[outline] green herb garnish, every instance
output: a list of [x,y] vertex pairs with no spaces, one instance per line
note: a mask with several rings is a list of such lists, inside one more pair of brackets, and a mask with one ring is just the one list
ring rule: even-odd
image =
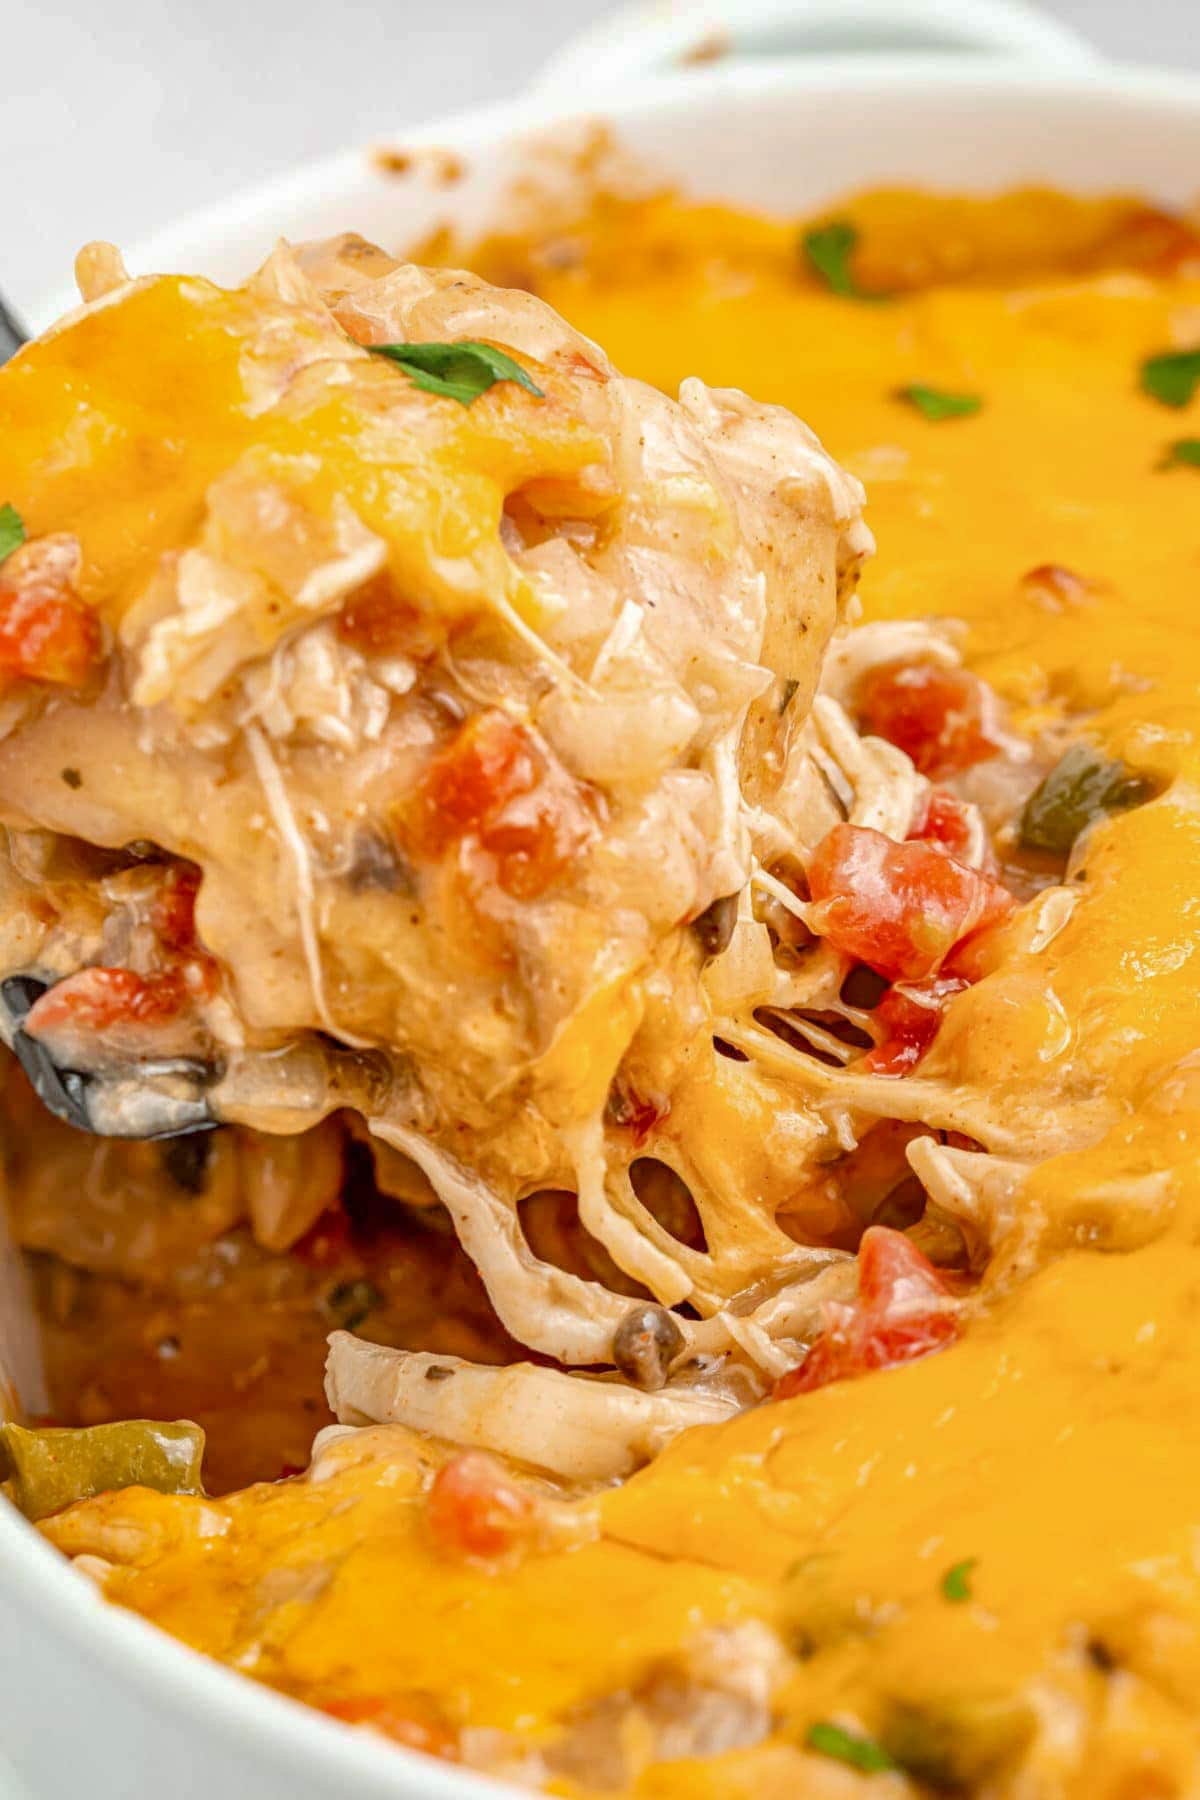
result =
[[1091,746],[1077,744],[1068,749],[1031,795],[1022,813],[1019,832],[1021,846],[1067,856],[1081,832],[1100,817],[1145,803],[1155,795],[1153,782],[1129,769],[1124,763],[1104,760]]
[[963,1560],[950,1567],[942,1577],[941,1592],[946,1600],[953,1603],[961,1603],[972,1599],[970,1577],[979,1559],[972,1557]]
[[1159,467],[1164,469],[1174,467],[1189,467],[1200,468],[1200,438],[1183,438],[1176,440],[1167,447]]
[[850,259],[859,241],[859,234],[855,226],[847,220],[835,220],[825,225],[811,228],[802,235],[802,249],[810,267],[824,281],[831,292],[839,296],[864,301],[876,301],[887,296],[865,292],[859,285],[850,265]]
[[1200,385],[1200,348],[1195,350],[1162,353],[1146,359],[1141,365],[1141,385],[1144,392],[1164,405],[1179,409],[1187,405]]
[[890,1754],[878,1743],[869,1737],[848,1731],[828,1721],[817,1721],[810,1726],[804,1742],[808,1749],[844,1763],[862,1772],[870,1773],[888,1771],[897,1766]]
[[16,509],[9,503],[4,503],[0,508],[0,561],[4,560],[24,542],[26,534],[24,524]]
[[338,1283],[325,1295],[321,1305],[327,1317],[343,1330],[354,1331],[383,1301],[383,1297],[375,1286],[364,1278]]
[[538,398],[545,397],[524,369],[509,355],[484,342],[465,340],[453,343],[399,343],[370,346],[372,353],[387,357],[403,368],[415,385],[426,392],[454,399],[466,407],[499,381],[512,380]]
[[976,395],[950,392],[919,383],[914,383],[898,389],[895,397],[919,411],[926,419],[936,422],[973,415],[981,410],[983,403],[982,398]]

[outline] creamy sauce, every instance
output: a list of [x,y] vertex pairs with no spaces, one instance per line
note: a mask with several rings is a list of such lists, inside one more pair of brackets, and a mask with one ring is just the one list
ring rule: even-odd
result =
[[[597,1503],[594,1540],[481,1573],[439,1555],[423,1525],[418,1451],[387,1427],[345,1445],[318,1483],[254,1490],[223,1502],[108,1495],[46,1525],[55,1543],[116,1561],[106,1591],[199,1647],[318,1705],[367,1695],[434,1696],[448,1722],[541,1743],[599,1696],[638,1687],[705,1628],[764,1619],[792,1653],[768,1742],[704,1762],[633,1762],[628,1779],[646,1796],[854,1794],[860,1778],[800,1748],[817,1719],[895,1738],[898,1708],[943,1748],[942,1785],[1078,1800],[1163,1800],[1196,1792],[1200,1603],[1195,1540],[1198,1457],[1190,1424],[1200,1379],[1200,933],[1196,596],[1200,585],[1200,477],[1160,466],[1167,442],[1200,431],[1200,398],[1174,412],[1138,391],[1142,358],[1200,342],[1200,278],[1130,268],[1130,210],[1040,199],[978,207],[893,196],[849,205],[864,227],[863,270],[879,288],[914,288],[876,305],[835,298],[797,274],[794,228],[652,201],[579,232],[575,267],[555,270],[511,242],[482,252],[483,272],[514,269],[625,367],[670,390],[694,371],[793,407],[867,485],[879,553],[862,586],[869,619],[944,615],[969,621],[969,655],[1031,730],[1063,718],[1168,787],[1164,797],[1101,828],[1073,877],[1079,904],[1036,963],[1016,944],[994,973],[956,1001],[923,1075],[987,1093],[1020,1152],[1043,1158],[1018,1191],[982,1306],[960,1344],[920,1363],[761,1409],[682,1438],[651,1467]],[[894,397],[910,381],[982,396],[977,416],[933,424]],[[1060,564],[1089,583],[1079,604],[1055,605],[1025,575]],[[967,1599],[947,1597],[946,1571],[970,1560]],[[921,288],[940,256],[970,279]],[[878,1776],[879,1792],[908,1792],[897,1775]]]

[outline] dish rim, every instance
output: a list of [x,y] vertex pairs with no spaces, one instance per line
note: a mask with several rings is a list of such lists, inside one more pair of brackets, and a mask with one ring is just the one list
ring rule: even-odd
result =
[[[510,1783],[374,1739],[208,1658],[132,1612],[109,1602],[11,1508],[0,1503],[0,1593],[57,1634],[56,1649],[68,1648],[88,1663],[118,1664],[122,1685],[188,1727],[220,1733],[256,1755],[257,1766],[328,1778],[332,1794],[355,1776],[365,1797],[452,1800],[518,1792]],[[1085,98],[1200,120],[1200,74],[1091,62],[1034,69],[1016,59],[965,60],[960,52],[889,57],[855,54],[737,61],[641,78],[620,95],[589,95],[582,110],[559,92],[540,91],[401,130],[394,140],[403,149],[446,147],[469,151],[595,119],[615,124],[647,112],[684,110],[715,90],[748,107],[760,95],[786,91],[920,93],[952,82],[961,97],[1045,96],[1047,106]],[[354,145],[270,178],[196,211],[133,247],[129,258],[134,267],[180,266],[188,239],[202,246],[358,181],[380,144]],[[60,291],[32,312],[39,329],[76,304]]]

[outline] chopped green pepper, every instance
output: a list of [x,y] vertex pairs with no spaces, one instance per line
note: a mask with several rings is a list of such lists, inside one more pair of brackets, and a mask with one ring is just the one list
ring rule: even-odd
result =
[[1016,1696],[964,1696],[931,1703],[894,1702],[879,1736],[896,1765],[936,1790],[952,1792],[975,1788],[1023,1750],[1034,1730],[1034,1716],[1028,1704]]
[[81,1428],[27,1428],[11,1422],[0,1424],[0,1478],[7,1482],[13,1503],[31,1520],[41,1519],[76,1501],[111,1490],[140,1485],[167,1494],[199,1494],[205,1435],[200,1427],[187,1421],[171,1422],[132,1420]]
[[1077,744],[1068,749],[1031,795],[1022,813],[1019,836],[1022,847],[1068,855],[1079,834],[1099,817],[1139,805],[1154,797],[1154,783],[1119,762],[1105,760],[1090,746]]

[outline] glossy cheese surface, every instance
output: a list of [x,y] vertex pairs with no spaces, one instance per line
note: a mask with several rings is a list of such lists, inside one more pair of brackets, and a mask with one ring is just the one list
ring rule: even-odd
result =
[[[693,372],[793,408],[866,485],[878,552],[861,585],[867,619],[945,616],[968,622],[967,656],[1031,731],[1061,718],[1156,782],[1160,798],[1097,829],[1073,878],[1075,912],[1037,959],[1019,944],[954,1005],[923,1076],[990,1095],[1015,1163],[1038,1164],[1018,1185],[1005,1251],[963,1341],[925,1362],[752,1411],[730,1424],[689,1433],[628,1484],[589,1504],[587,1538],[484,1573],[448,1563],[429,1542],[411,1459],[348,1458],[323,1484],[259,1488],[221,1502],[110,1495],[46,1526],[61,1547],[116,1562],[107,1591],[206,1651],[318,1704],[366,1693],[433,1694],[451,1720],[540,1742],[600,1695],[637,1686],[705,1629],[766,1620],[795,1656],[770,1739],[755,1749],[642,1768],[638,1792],[709,1797],[909,1792],[898,1773],[866,1777],[800,1748],[814,1720],[895,1736],[897,1708],[955,1744],[941,1788],[1077,1800],[1165,1800],[1199,1791],[1200,1239],[1200,471],[1163,465],[1171,441],[1200,435],[1200,399],[1168,409],[1139,385],[1146,357],[1200,345],[1200,278],[1106,260],[1095,247],[1125,216],[1046,197],[988,207],[885,194],[846,205],[863,227],[863,270],[891,298],[873,303],[835,297],[798,273],[794,227],[654,201],[581,238],[573,267],[534,266],[537,290],[625,367],[671,392]],[[896,395],[913,381],[982,398],[977,415],[934,424]],[[1050,564],[1084,578],[1069,604],[1025,578]],[[969,1561],[968,1598],[947,1597],[946,1571]]]

